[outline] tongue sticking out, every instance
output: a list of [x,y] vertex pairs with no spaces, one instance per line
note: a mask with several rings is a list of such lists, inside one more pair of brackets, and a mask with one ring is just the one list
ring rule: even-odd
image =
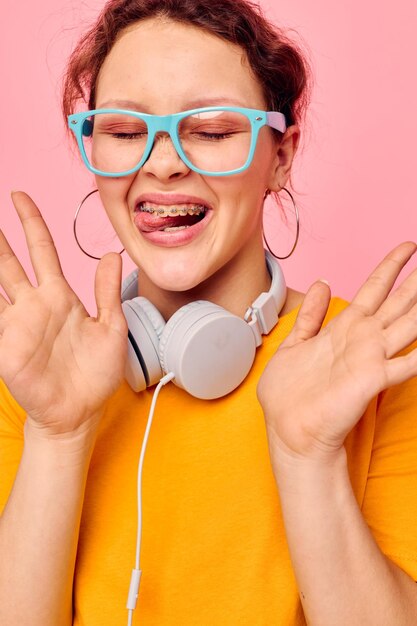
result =
[[146,232],[162,231],[167,228],[192,226],[203,219],[204,215],[192,215],[160,217],[155,214],[139,211],[135,215],[134,221],[139,230]]

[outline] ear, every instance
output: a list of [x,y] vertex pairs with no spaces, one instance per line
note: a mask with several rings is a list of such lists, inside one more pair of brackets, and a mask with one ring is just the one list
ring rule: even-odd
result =
[[294,156],[298,147],[300,135],[300,131],[298,125],[290,125],[287,129],[279,142],[276,143],[276,152],[274,162],[272,166],[268,187],[272,191],[278,191],[285,187],[289,177]]

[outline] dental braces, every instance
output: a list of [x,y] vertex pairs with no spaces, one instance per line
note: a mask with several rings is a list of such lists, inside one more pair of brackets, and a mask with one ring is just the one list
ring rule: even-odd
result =
[[[206,212],[206,208],[202,206],[195,209],[178,209],[174,207],[169,210],[168,214],[172,215],[176,215],[178,214],[182,216],[189,215],[198,215]],[[146,212],[151,214],[156,213],[162,216],[168,212],[164,209],[156,209],[141,207],[139,210],[143,212]]]

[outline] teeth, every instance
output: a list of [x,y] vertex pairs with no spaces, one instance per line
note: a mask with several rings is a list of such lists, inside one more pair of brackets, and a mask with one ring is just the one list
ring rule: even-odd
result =
[[166,217],[176,215],[184,216],[189,215],[199,215],[206,212],[206,207],[202,205],[173,205],[169,206],[163,205],[155,205],[147,202],[143,202],[138,207],[140,211],[147,212],[152,214],[156,214],[160,217]]
[[162,230],[165,232],[171,232],[186,229],[190,227],[189,225],[182,225],[184,226],[171,227],[167,227]]

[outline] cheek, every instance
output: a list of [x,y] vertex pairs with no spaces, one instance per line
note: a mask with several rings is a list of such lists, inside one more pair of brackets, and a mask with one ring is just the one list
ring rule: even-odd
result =
[[254,208],[263,200],[264,193],[268,186],[267,182],[270,178],[271,164],[271,159],[265,154],[259,153],[254,155],[254,159],[248,169],[241,173],[228,177],[213,179],[216,182],[211,183],[211,187],[220,201],[224,200],[228,204],[232,204],[237,207],[242,203],[251,203]]
[[[260,179],[267,181],[270,177],[277,163],[277,158],[278,146],[273,136],[269,133],[269,129],[263,128],[260,133],[254,155],[252,165],[254,170],[257,172]],[[262,131],[266,132],[262,135]]]
[[133,177],[113,178],[96,176],[95,180],[97,188],[99,189],[99,193],[104,203],[108,200],[112,202],[117,201],[121,201],[126,198],[128,192],[132,184]]
[[132,180],[128,178],[115,179],[102,177],[96,177],[96,183],[102,204],[112,224],[116,226],[120,220],[129,216],[128,203],[128,195],[132,182]]
[[268,186],[268,163],[266,159],[260,159],[251,163],[250,168],[241,174],[234,176],[229,179],[229,184],[224,186],[223,190],[219,192],[218,197],[222,200],[224,200],[224,204],[240,212],[250,211],[255,216],[262,207],[265,193]]
[[237,241],[241,243],[252,237],[257,232],[262,230],[263,199],[265,191],[265,187],[258,171],[254,169],[249,172],[249,170],[244,174],[237,176],[232,187],[225,193],[223,202],[224,210],[220,212],[219,220],[225,226],[222,230],[224,237],[229,241]]

